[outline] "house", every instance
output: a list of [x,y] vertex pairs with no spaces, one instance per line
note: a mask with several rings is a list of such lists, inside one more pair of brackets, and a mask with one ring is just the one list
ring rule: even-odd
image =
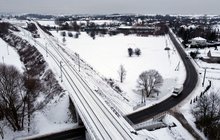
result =
[[202,45],[202,46],[206,45],[207,41],[207,40],[201,37],[197,37],[192,39],[191,40],[191,45]]
[[206,62],[211,63],[220,63],[220,56],[216,55],[213,56],[210,50],[209,51],[207,54],[208,58],[204,60],[206,60]]

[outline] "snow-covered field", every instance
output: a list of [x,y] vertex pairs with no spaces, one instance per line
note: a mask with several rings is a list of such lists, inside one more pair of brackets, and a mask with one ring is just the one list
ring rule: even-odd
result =
[[[78,39],[67,37],[65,43],[64,42],[65,47],[79,54],[82,60],[84,60],[102,75],[106,76],[104,77],[115,79],[124,92],[124,96],[130,101],[131,108],[135,106],[141,102],[141,95],[136,92],[137,81],[138,77],[142,72],[147,70],[154,69],[158,71],[162,76],[164,80],[163,86],[161,87],[159,96],[155,98],[151,98],[147,99],[146,107],[156,103],[170,96],[173,88],[177,84],[183,84],[185,77],[185,70],[178,54],[171,42],[168,36],[162,36],[156,37],[152,36],[146,37],[139,37],[135,35],[131,35],[125,36],[121,34],[114,36],[109,36],[107,35],[103,37],[98,36],[93,40],[90,36],[83,32],[82,32]],[[120,65],[124,66],[127,72],[125,81],[121,84],[119,80],[118,70]],[[139,57],[134,55],[129,58],[127,50],[129,47],[134,49],[136,48],[140,48],[141,54]],[[52,31],[52,33],[61,43],[63,38],[61,36],[59,32]],[[171,50],[169,52],[164,50],[166,46],[166,41],[168,46]],[[178,72],[174,70],[178,67],[178,63],[180,63]],[[131,113],[132,109],[128,109],[131,110],[125,113]]]
[[0,38],[0,63],[4,63],[9,65],[13,65],[18,68],[18,71],[19,69],[22,73],[24,67],[20,60],[20,58],[16,51],[10,46]]

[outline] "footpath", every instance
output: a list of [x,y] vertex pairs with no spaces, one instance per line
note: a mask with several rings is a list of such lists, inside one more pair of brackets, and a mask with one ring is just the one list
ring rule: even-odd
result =
[[173,111],[169,111],[169,113],[175,117],[182,125],[186,130],[188,130],[189,133],[197,140],[203,140],[203,139],[194,129],[188,122],[182,113],[177,112]]

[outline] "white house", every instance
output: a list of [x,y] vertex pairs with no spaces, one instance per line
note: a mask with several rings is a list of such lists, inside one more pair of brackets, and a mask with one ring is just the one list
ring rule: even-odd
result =
[[207,40],[201,37],[197,37],[192,39],[191,40],[191,45],[206,45],[207,41]]

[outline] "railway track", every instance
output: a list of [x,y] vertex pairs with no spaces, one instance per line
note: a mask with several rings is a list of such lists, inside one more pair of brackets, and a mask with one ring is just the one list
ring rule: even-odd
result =
[[[70,96],[74,101],[76,108],[87,128],[88,132],[96,139],[127,139],[125,140],[133,139],[131,132],[132,131],[133,131],[132,127],[130,127],[121,122],[120,122],[119,118],[122,116],[118,116],[112,112],[112,111],[105,103],[97,94],[97,93],[92,90],[87,82],[82,77],[75,68],[75,67],[71,65],[71,59],[68,59],[66,55],[59,48],[58,50],[59,46],[52,41],[51,38],[42,31],[38,25],[36,25],[41,33],[44,34],[45,39],[47,40],[51,48],[47,47],[47,48],[39,42],[36,43],[43,49],[48,52],[49,56],[51,56],[55,63],[59,66],[61,61],[62,61],[65,66],[63,66],[62,70],[64,78],[66,79],[73,92]],[[53,49],[53,51],[55,51],[57,55],[56,55],[49,49]],[[100,117],[100,116],[105,118],[106,119],[100,118]],[[81,106],[77,104],[81,104],[83,106]]]

